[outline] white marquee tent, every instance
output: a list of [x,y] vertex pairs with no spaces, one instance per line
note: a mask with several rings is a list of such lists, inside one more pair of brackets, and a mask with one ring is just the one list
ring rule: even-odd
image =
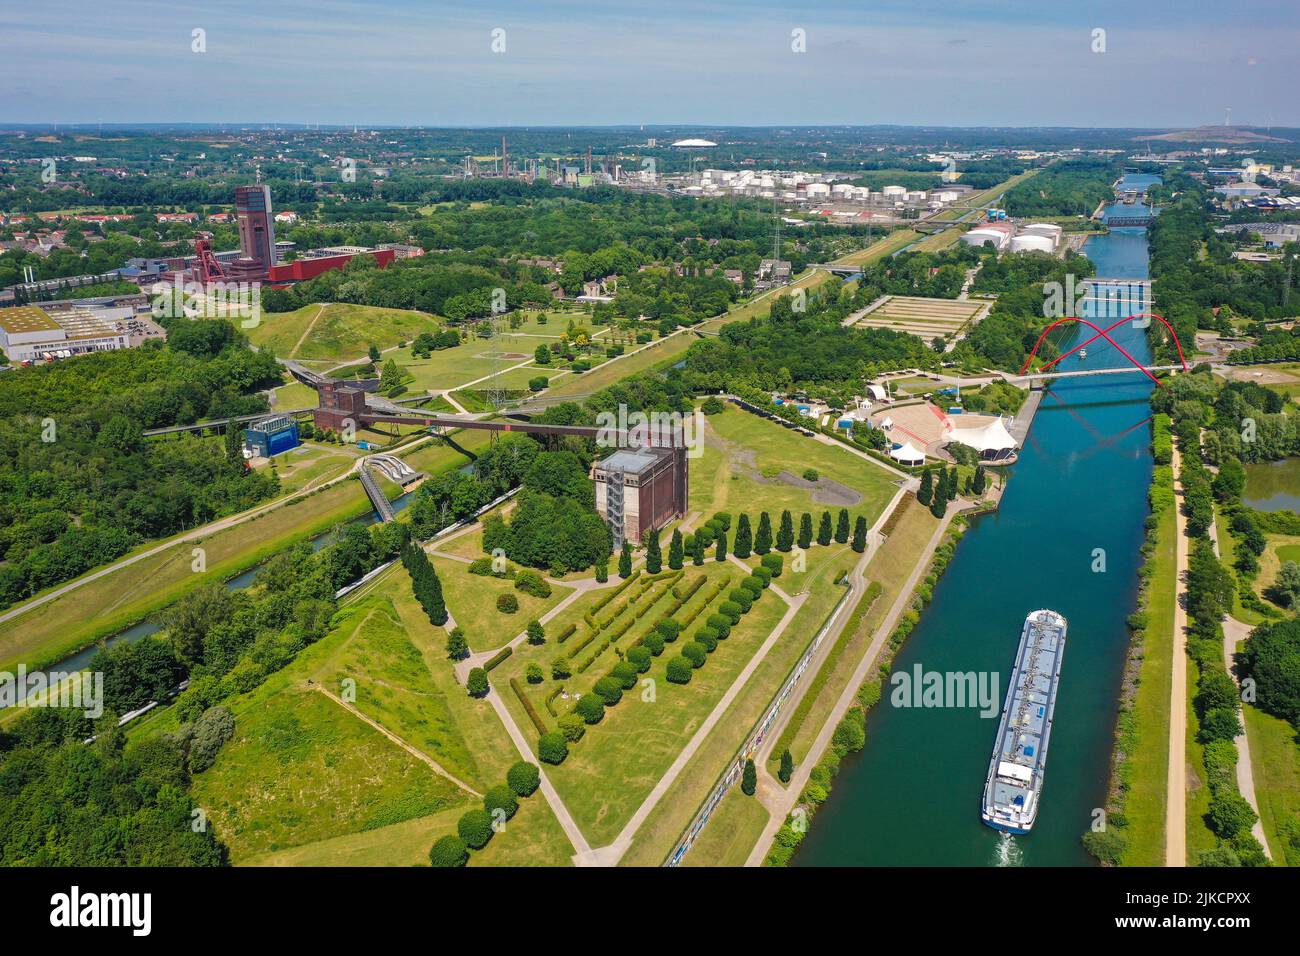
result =
[[1007,429],[1002,419],[998,418],[988,424],[973,428],[961,428],[953,427],[949,437],[950,441],[957,442],[975,449],[983,460],[1000,460],[1011,456],[1017,448],[1017,443]]

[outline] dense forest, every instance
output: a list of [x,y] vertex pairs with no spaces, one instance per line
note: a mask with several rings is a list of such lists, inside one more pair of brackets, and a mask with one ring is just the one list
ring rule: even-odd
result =
[[1004,198],[1004,205],[1009,215],[1019,217],[1090,216],[1099,203],[1113,196],[1112,184],[1119,176],[1121,167],[1113,161],[1089,158],[1070,160],[1047,167],[1035,176],[1011,189]]
[[149,342],[139,348],[91,354],[71,361],[10,371],[0,379],[0,588],[0,605],[7,605],[120,556],[144,540],[174,534],[210,520],[246,509],[275,493],[275,478],[245,470],[240,450],[218,440],[184,436],[163,441],[145,441],[143,430],[209,418],[263,412],[267,404],[253,391],[281,383],[281,371],[272,356],[252,352],[230,322],[181,320],[169,322],[169,343]]

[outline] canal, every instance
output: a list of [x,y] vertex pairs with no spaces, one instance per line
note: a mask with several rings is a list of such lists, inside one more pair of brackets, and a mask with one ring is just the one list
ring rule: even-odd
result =
[[[892,705],[889,686],[868,718],[865,749],[845,759],[828,800],[821,808],[792,864],[801,866],[890,865],[1088,865],[1091,861],[1079,841],[1105,800],[1116,709],[1128,639],[1126,619],[1136,606],[1139,560],[1152,464],[1149,452],[1149,378],[1139,374],[1059,380],[1044,398],[998,512],[975,520],[935,590],[932,601],[894,662],[895,671],[996,673],[995,714],[982,718],[977,708],[905,708]],[[979,806],[1002,703],[1025,616],[1037,608],[1052,608],[1069,618],[1069,630],[1040,812],[1032,834],[1012,838],[982,825]],[[1090,238],[1084,248],[1102,278],[1145,278],[1148,270],[1145,229],[1125,229]],[[1063,371],[1128,364],[1110,345],[1100,341],[1060,364]],[[1140,361],[1150,357],[1145,331],[1127,322],[1111,334]],[[1092,334],[1084,327],[1071,345]]]

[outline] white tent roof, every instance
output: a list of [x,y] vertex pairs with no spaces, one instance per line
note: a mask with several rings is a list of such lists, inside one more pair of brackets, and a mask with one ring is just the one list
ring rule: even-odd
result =
[[883,386],[869,383],[866,387],[867,396],[872,399],[882,399],[886,397],[888,393]]
[[907,462],[918,461],[924,461],[925,456],[923,452],[915,448],[909,440],[900,447],[889,452],[890,457],[894,458],[895,460]]
[[1005,427],[1001,417],[985,425],[974,428],[953,428],[949,440],[969,446],[978,451],[1014,449],[1018,444]]

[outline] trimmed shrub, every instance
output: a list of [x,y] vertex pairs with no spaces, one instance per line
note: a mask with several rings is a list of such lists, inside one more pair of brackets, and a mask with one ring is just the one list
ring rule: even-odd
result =
[[666,677],[669,682],[677,684],[686,684],[690,681],[693,669],[689,659],[679,655],[668,662],[666,670]]
[[564,740],[571,743],[577,743],[585,734],[585,723],[580,716],[574,713],[570,713],[559,718],[557,723]]
[[453,868],[465,866],[468,860],[468,851],[465,843],[458,836],[448,835],[442,837],[434,843],[429,852],[429,857],[431,865],[436,868]]
[[638,667],[626,659],[615,666],[610,670],[610,677],[619,681],[622,690],[629,690],[636,685],[639,673]]
[[691,663],[694,668],[698,668],[702,666],[707,658],[707,649],[702,645],[696,642],[692,641],[687,643],[683,646],[681,654],[685,658]]
[[545,635],[544,628],[538,620],[534,619],[529,621],[526,629],[527,637],[527,643],[531,645],[540,645],[545,643]]
[[484,670],[489,672],[510,657],[513,652],[513,648],[508,645],[500,650],[489,659],[484,665]]
[[526,679],[529,684],[540,684],[545,678],[544,672],[541,666],[536,663],[530,662],[525,669],[525,675]]
[[672,643],[676,641],[681,631],[681,625],[676,621],[670,618],[667,618],[658,622],[655,626],[655,630],[663,639],[667,643]]
[[[603,701],[605,706],[612,707],[618,704],[622,697],[622,682],[617,678],[610,676],[605,676],[596,681],[592,692]],[[591,695],[584,695],[584,700]]]
[[547,732],[547,727],[538,714],[517,678],[511,677],[509,683],[511,688],[522,705],[538,733],[543,734]]
[[598,723],[603,719],[605,706],[601,697],[595,693],[584,694],[574,706],[574,713],[581,717],[586,724],[591,725]]
[[783,568],[783,559],[782,555],[769,553],[764,555],[761,560],[761,566],[766,568],[770,571],[773,578],[780,578]]
[[469,847],[476,850],[482,849],[493,837],[492,819],[485,810],[473,809],[462,815],[458,821],[457,828],[460,839]]
[[504,811],[505,819],[513,818],[518,809],[518,800],[515,792],[508,784],[500,784],[487,790],[484,796],[484,808],[495,819],[495,811]]
[[638,646],[629,649],[626,656],[627,662],[633,666],[637,673],[644,673],[651,667],[652,651],[644,646]]
[[552,590],[550,585],[537,571],[523,569],[517,572],[515,580],[515,588],[533,596],[541,598],[547,598],[551,596]]
[[644,636],[641,640],[641,646],[647,649],[655,657],[660,656],[664,650],[665,642],[662,636],[656,631],[651,631]]
[[[540,760],[553,765],[558,765],[566,759],[568,754],[568,746],[564,735],[556,731],[542,735],[539,740],[538,753]],[[565,718],[561,718],[561,726]]]
[[770,569],[763,567],[759,567],[754,569],[751,575],[751,579],[757,581],[765,589],[769,587],[772,577]]
[[467,692],[471,697],[480,698],[485,697],[489,690],[489,683],[486,671],[482,668],[473,668],[468,674],[466,686]]
[[503,613],[512,614],[517,612],[519,605],[517,597],[513,594],[509,593],[501,593],[496,600],[496,609]]
[[710,614],[706,622],[708,627],[716,632],[719,640],[723,640],[729,635],[732,624],[730,617],[722,613]]
[[742,588],[738,587],[729,592],[728,597],[728,602],[739,605],[742,614],[748,613],[754,602],[754,597],[750,592]]
[[739,583],[739,587],[749,592],[753,600],[756,601],[760,598],[764,588],[763,582],[753,577],[750,577],[743,580]]
[[735,626],[739,621],[743,613],[741,606],[735,602],[729,600],[723,602],[719,608],[719,612],[727,618],[731,626]]
[[696,643],[704,647],[707,652],[712,653],[716,648],[718,644],[718,639],[716,633],[706,626],[697,630],[694,635],[692,640]]
[[551,673],[552,679],[561,680],[571,677],[571,664],[568,657],[560,656],[553,659],[551,667]]

